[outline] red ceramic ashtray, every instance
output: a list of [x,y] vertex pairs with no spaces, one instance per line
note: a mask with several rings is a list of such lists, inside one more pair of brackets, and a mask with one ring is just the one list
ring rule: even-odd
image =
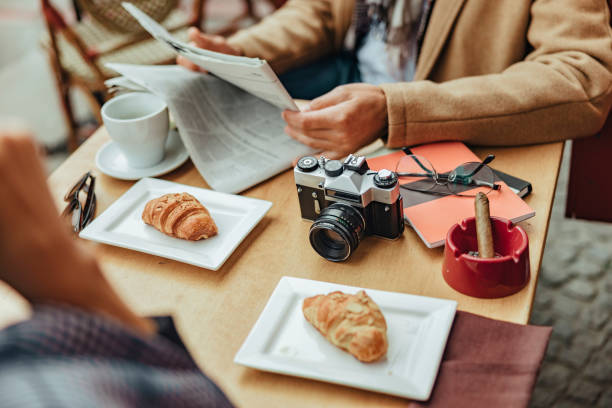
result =
[[530,276],[530,271],[528,237],[524,229],[515,225],[509,220],[496,217],[491,217],[494,246],[496,258],[479,258],[468,253],[478,251],[475,217],[465,219],[448,230],[444,253],[443,276],[447,283],[457,291],[470,296],[482,298],[494,298],[507,296],[519,291],[528,283]]

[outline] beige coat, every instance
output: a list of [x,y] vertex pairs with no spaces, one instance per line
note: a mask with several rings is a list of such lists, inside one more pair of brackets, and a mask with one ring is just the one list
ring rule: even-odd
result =
[[[419,57],[414,82],[381,85],[388,102],[389,146],[396,147],[433,141],[453,139],[481,145],[509,145],[538,143],[592,135],[602,126],[612,103],[612,31],[609,24],[610,18],[606,0],[436,0]],[[278,73],[314,60],[341,48],[352,17],[354,0],[290,0],[284,7],[258,24],[231,37],[229,42],[247,55],[266,59]]]

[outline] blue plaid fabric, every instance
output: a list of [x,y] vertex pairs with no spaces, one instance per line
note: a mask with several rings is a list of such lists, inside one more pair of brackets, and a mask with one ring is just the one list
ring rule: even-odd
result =
[[159,328],[157,335],[146,338],[106,318],[73,307],[44,305],[36,307],[30,320],[11,326],[0,332],[0,407],[231,407],[232,405],[220,389],[202,373],[190,356],[180,339],[170,317],[154,318]]

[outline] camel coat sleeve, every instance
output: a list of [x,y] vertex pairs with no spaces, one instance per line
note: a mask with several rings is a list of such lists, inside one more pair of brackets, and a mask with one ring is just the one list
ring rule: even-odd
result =
[[[387,99],[388,117],[388,145],[393,148],[443,140],[458,140],[481,145],[515,145],[539,143],[593,135],[600,129],[606,118],[612,102],[612,32],[609,25],[610,15],[606,0],[436,0],[419,57],[415,81],[381,85]],[[350,24],[354,0],[290,0],[283,8],[253,27],[242,31],[230,38],[230,43],[244,51],[246,55],[265,58],[278,73],[308,62],[339,49]]]
[[[428,80],[382,85],[388,104],[388,146],[397,147],[443,140],[459,140],[478,145],[517,145],[539,143],[593,135],[603,126],[612,102],[612,41],[609,11],[605,0],[535,0],[530,7],[530,23],[527,30],[527,40],[532,49],[523,60],[510,65],[498,73],[470,76],[436,83]],[[469,35],[477,36],[478,32],[462,26],[459,20],[447,47],[453,47],[457,44],[469,44]],[[479,28],[482,34],[487,31],[487,22],[483,21]],[[471,63],[455,58],[454,63],[458,65]]]
[[352,11],[355,4],[350,0],[290,0],[283,7],[254,26],[240,31],[228,39],[229,44],[241,50],[246,56],[265,59],[278,74],[290,69],[318,59],[341,48],[346,33],[351,23]]

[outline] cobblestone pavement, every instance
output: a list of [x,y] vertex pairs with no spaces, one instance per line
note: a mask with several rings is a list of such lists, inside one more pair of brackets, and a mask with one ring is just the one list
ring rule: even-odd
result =
[[612,407],[612,224],[564,219],[569,158],[567,146],[550,222],[550,226],[531,318],[531,324],[552,325],[553,331],[545,359],[540,372],[531,403],[532,408],[549,407],[562,408],[585,407]]

